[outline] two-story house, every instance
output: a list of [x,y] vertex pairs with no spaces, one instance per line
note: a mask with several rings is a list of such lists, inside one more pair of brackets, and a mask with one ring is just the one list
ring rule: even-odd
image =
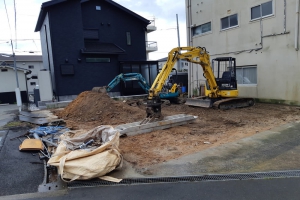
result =
[[[120,73],[137,72],[141,73],[150,84],[157,74],[158,63],[154,61],[147,61],[147,53],[156,49],[149,49],[146,39],[146,33],[151,31],[146,28],[151,22],[111,0],[53,0],[42,4],[35,31],[40,33],[43,59],[44,67],[50,70],[54,95],[60,100],[64,100],[73,99],[82,91],[90,90],[94,87],[107,85],[114,77]],[[116,87],[114,91],[123,94],[128,94],[145,93],[141,88],[137,88],[135,84],[126,84],[127,93],[125,91],[125,86],[120,87]]]
[[[300,78],[299,27],[299,0],[249,0],[245,1],[231,0],[186,0],[186,4],[188,43],[191,46],[197,46],[206,47],[210,54],[212,59],[218,57],[236,57],[238,87],[240,96],[257,98],[262,101],[300,105]],[[190,92],[195,88],[199,88],[206,80],[202,75],[202,70],[200,66],[190,65],[190,71],[192,75],[189,76]]]

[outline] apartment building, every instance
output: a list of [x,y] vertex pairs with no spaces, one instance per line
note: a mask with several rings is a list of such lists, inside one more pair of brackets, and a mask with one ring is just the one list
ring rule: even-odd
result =
[[[239,91],[239,96],[257,98],[259,101],[300,105],[300,64],[299,41],[299,0],[249,0],[245,1],[231,0],[186,0],[186,20],[189,46],[198,46],[205,47],[209,53],[212,59],[219,57],[232,57],[236,58],[238,87]],[[202,68],[193,64],[189,64],[189,74],[190,93],[205,83]]]

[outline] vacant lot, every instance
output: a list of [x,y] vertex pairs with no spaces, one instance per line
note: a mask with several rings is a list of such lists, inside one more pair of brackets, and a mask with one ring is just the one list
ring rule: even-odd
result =
[[[160,163],[186,155],[200,151],[204,149],[241,139],[286,123],[296,121],[300,119],[300,108],[291,106],[267,104],[257,104],[252,107],[240,109],[226,110],[211,109],[172,104],[172,105],[162,105],[162,111],[165,116],[177,114],[190,114],[198,117],[193,123],[164,130],[133,136],[121,138],[120,145],[125,160],[131,163],[137,168]],[[54,112],[60,117],[66,120],[67,126],[73,129],[90,129],[100,125],[116,125],[138,121],[142,120],[146,115],[142,100],[136,103],[111,100],[106,94],[90,92],[87,91],[80,94],[70,105],[63,110]]]

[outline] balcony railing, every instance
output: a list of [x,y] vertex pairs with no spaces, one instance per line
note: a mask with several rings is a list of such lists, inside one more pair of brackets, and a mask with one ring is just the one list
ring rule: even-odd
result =
[[154,20],[150,20],[149,19],[150,23],[147,27],[147,33],[149,33],[155,31],[156,31],[155,20],[153,19]]
[[153,51],[157,51],[157,42],[153,41],[146,41],[146,51],[150,52]]
[[155,19],[151,20],[149,20],[150,22],[151,23],[147,26],[155,26]]
[[149,52],[153,51],[157,51],[157,42],[150,41],[146,41],[146,51]]
[[146,41],[146,47],[153,48],[157,48],[157,42],[155,41]]

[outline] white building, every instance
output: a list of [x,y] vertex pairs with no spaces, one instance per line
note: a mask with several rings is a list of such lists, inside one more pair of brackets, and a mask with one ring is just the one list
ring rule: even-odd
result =
[[[31,71],[23,68],[17,68],[17,74],[15,71],[14,67],[6,64],[7,63],[1,62],[0,63],[0,104],[4,103],[8,103],[12,104],[17,102],[15,92],[16,87],[17,89],[17,82],[18,80],[21,97],[23,102],[27,102],[28,98],[27,91],[26,79],[27,75],[31,73]],[[18,78],[17,80],[16,75],[16,73]]]
[[[31,72],[32,73],[26,77],[30,78],[31,79],[27,80],[28,92],[29,94],[33,94],[33,89],[34,91],[35,86],[39,84],[38,81],[38,72],[42,69],[44,69],[42,59],[42,55],[37,55],[33,54],[35,55],[17,55],[15,56],[16,60],[16,67],[25,70],[30,70]],[[5,57],[0,55],[0,63],[5,63],[11,66],[15,65],[14,64],[13,57]],[[3,80],[0,80],[0,84],[2,81]]]
[[[188,45],[205,47],[209,53],[212,59],[218,57],[235,57],[237,61],[237,78],[238,82],[239,96],[249,97],[253,97],[265,102],[283,103],[295,105],[300,105],[300,63],[299,42],[299,0],[249,0],[245,1],[235,0],[186,0],[187,29],[188,37]],[[190,86],[189,93],[195,88],[199,88],[205,82],[201,66],[190,65],[190,73],[189,80]]]

